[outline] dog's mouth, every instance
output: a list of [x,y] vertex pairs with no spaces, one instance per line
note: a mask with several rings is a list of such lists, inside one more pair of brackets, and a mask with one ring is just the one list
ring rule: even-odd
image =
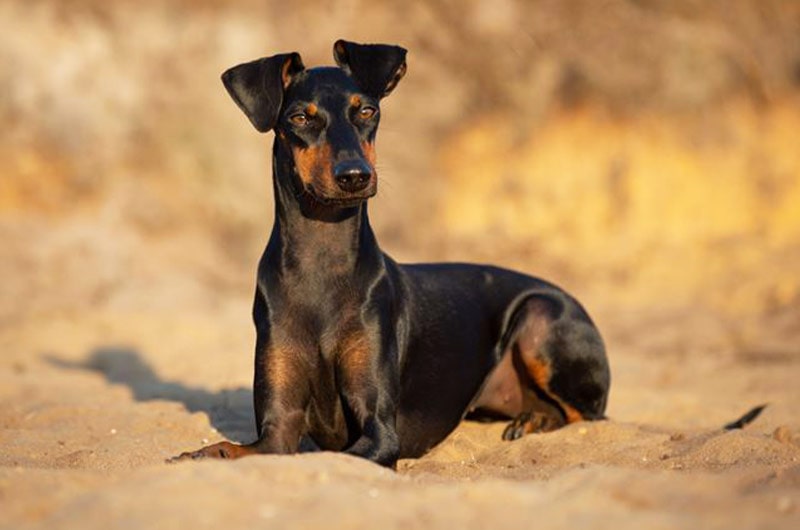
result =
[[377,185],[371,185],[362,192],[355,194],[329,194],[316,190],[313,185],[308,185],[304,186],[301,196],[316,205],[342,208],[355,207],[366,201],[377,194]]

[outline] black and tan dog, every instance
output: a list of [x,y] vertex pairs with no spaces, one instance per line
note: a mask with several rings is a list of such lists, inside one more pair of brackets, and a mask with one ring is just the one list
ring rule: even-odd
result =
[[601,337],[583,307],[564,291],[540,279],[495,267],[469,264],[398,264],[380,250],[368,220],[367,201],[377,190],[374,143],[380,115],[379,102],[393,90],[406,71],[406,50],[397,46],[357,44],[340,40],[333,46],[337,67],[305,68],[298,53],[275,55],[231,68],[221,76],[228,92],[259,132],[274,130],[273,163],[275,218],[271,236],[259,265],[253,314],[256,330],[254,401],[258,440],[246,446],[223,442],[175,458],[234,458],[257,453],[292,453],[301,450],[339,450],[392,467],[399,458],[420,456],[440,441],[468,414],[511,419],[502,437],[511,440],[529,432],[550,430],[575,421],[603,419],[611,380]]

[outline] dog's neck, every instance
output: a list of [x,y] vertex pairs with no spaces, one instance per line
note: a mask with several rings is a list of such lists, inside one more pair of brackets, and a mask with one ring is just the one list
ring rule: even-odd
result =
[[268,252],[277,251],[280,260],[277,264],[285,271],[292,270],[302,273],[306,272],[318,275],[351,275],[361,261],[378,257],[380,253],[368,218],[366,201],[354,206],[344,208],[322,204],[297,189],[294,160],[276,137],[273,149],[273,184],[275,208],[274,224],[268,247]]

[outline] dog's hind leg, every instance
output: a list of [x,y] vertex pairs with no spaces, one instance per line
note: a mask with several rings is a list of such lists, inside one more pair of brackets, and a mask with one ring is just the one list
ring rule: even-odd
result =
[[522,387],[524,395],[522,411],[516,415],[504,432],[503,438],[509,440],[516,439],[526,433],[548,431],[576,421],[603,419],[610,382],[609,370],[603,344],[598,332],[585,312],[576,302],[559,292],[538,292],[528,295],[516,308],[506,337],[510,337],[504,355],[510,357]]

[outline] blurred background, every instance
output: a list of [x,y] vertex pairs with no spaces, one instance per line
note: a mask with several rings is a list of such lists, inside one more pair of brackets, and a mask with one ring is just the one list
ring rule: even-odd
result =
[[409,73],[385,103],[378,140],[379,194],[369,208],[382,248],[401,261],[460,260],[491,262],[537,274],[562,284],[606,318],[657,307],[725,315],[734,330],[740,319],[800,315],[800,3],[793,0],[476,0],[408,2],[389,0],[276,1],[170,0],[4,0],[0,12],[0,324],[91,309],[107,312],[205,310],[252,295],[255,267],[273,222],[269,159],[272,134],[259,135],[230,100],[218,78],[221,72],[234,64],[277,53],[299,51],[307,66],[332,64],[332,44],[337,38],[399,44],[409,49]]

